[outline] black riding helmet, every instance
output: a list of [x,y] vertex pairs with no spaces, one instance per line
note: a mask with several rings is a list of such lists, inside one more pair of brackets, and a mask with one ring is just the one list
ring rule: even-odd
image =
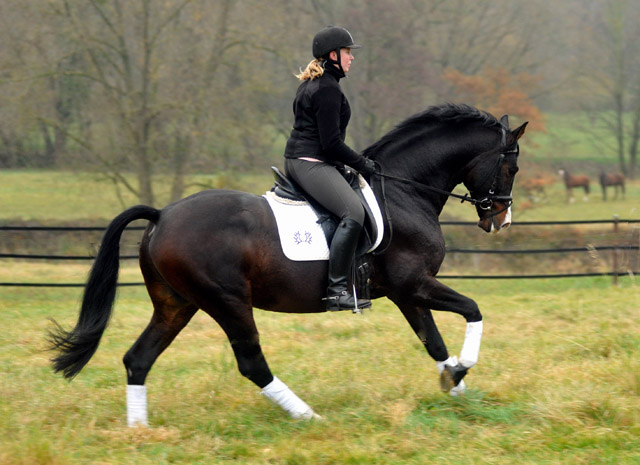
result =
[[[327,26],[316,34],[313,39],[312,53],[316,59],[327,58],[331,51],[338,51],[342,48],[346,48],[357,49],[362,47],[354,43],[352,36],[347,30],[341,27],[333,26]],[[340,56],[338,52],[338,57]]]

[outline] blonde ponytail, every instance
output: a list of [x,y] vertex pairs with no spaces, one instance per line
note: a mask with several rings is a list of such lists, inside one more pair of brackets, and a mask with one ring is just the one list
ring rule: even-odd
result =
[[323,75],[324,69],[319,59],[313,59],[307,66],[304,71],[300,69],[301,73],[294,75],[301,81],[303,81],[311,79],[312,80],[319,77]]

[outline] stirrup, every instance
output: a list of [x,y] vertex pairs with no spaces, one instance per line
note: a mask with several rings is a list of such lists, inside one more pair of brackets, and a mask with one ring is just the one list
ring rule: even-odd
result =
[[327,297],[323,299],[327,301],[327,311],[336,311],[351,310],[355,313],[359,313],[361,309],[370,308],[372,304],[370,300],[366,299],[356,299],[345,290],[342,290],[339,294]]

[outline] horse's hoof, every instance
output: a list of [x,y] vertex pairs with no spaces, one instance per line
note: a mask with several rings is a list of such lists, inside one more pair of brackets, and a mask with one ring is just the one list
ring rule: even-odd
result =
[[452,375],[448,369],[450,367],[446,366],[440,375],[440,387],[443,393],[444,392],[448,392],[454,387]]
[[446,365],[440,376],[440,387],[443,392],[449,392],[458,385],[467,373],[468,369],[459,364],[453,366]]

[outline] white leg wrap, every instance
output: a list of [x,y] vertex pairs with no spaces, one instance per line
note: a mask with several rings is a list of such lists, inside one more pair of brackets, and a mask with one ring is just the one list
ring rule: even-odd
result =
[[460,364],[466,368],[470,368],[476,364],[478,360],[480,346],[483,330],[483,321],[476,322],[467,323],[465,338],[463,346],[460,355]]
[[127,385],[127,390],[126,394],[127,400],[127,422],[129,427],[133,427],[139,425],[148,426],[147,411],[147,394],[145,385]]
[[289,387],[276,377],[274,376],[274,380],[262,389],[261,394],[268,398],[268,399],[282,408],[289,413],[292,418],[297,419],[310,419],[316,417],[318,417],[310,407],[296,395],[293,392]]
[[440,374],[444,371],[445,366],[450,366],[452,367],[457,365],[458,361],[456,356],[450,356],[449,358],[444,361],[438,362],[436,362],[436,365]]
[[449,392],[451,396],[455,396],[464,395],[466,391],[466,386],[464,380],[462,380],[457,384],[459,385],[454,386]]

